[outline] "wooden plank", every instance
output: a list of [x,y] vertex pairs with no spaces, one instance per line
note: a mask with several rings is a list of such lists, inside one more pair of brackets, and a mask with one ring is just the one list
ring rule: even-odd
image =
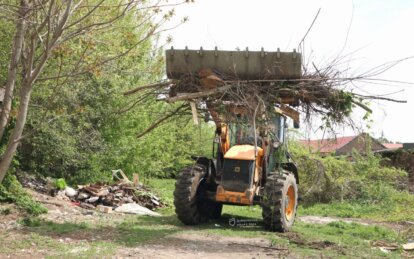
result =
[[299,123],[300,119],[299,116],[299,112],[292,108],[288,106],[282,105],[280,108],[280,109],[283,113],[285,115],[293,119],[294,122]]
[[105,213],[111,213],[113,212],[112,207],[101,205],[99,205],[95,208],[99,211]]
[[194,124],[197,125],[199,124],[197,110],[195,102],[191,101],[190,102],[190,103],[192,114]]
[[139,184],[139,177],[138,173],[134,173],[133,176],[133,184],[136,188]]

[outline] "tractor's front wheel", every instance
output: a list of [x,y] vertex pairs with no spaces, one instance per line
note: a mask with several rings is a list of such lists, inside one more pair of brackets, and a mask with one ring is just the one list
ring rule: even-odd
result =
[[262,214],[265,226],[267,230],[272,231],[287,232],[292,228],[296,215],[298,200],[298,189],[295,177],[293,173],[284,171],[271,174],[266,180],[266,182],[262,199]]
[[193,166],[187,167],[178,175],[175,186],[174,199],[175,211],[179,220],[187,225],[196,225],[208,221],[209,218],[220,218],[222,205],[211,200],[205,199],[205,192],[211,189],[212,191],[215,187],[215,185],[208,184],[205,178],[207,174],[207,170],[204,165],[196,164]]

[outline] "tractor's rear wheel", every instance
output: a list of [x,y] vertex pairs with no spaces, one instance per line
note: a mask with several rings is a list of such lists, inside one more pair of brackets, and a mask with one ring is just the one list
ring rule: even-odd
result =
[[186,168],[178,175],[175,186],[174,197],[174,203],[177,216],[180,221],[187,225],[196,225],[208,221],[209,218],[220,218],[222,205],[211,200],[205,199],[205,193],[208,189],[214,191],[215,185],[208,184],[205,178],[207,174],[207,171],[204,165],[197,164]]
[[292,228],[296,215],[298,200],[298,188],[294,174],[286,171],[281,171],[283,172],[271,174],[266,180],[262,202],[262,214],[265,226],[267,230],[272,231],[287,232]]

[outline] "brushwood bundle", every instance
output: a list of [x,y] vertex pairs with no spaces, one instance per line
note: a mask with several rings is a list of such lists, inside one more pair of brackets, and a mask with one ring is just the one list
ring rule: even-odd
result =
[[[357,81],[367,81],[395,64],[386,64],[370,71],[372,73],[363,73],[357,76],[349,77],[335,67],[335,62],[319,69],[313,62],[311,68],[303,66],[301,54],[296,52],[266,52],[262,49],[261,51],[231,51],[201,50],[178,50],[172,49],[166,51],[167,81],[137,88],[125,93],[127,95],[143,91],[165,95],[165,100],[170,103],[185,101],[183,105],[178,107],[156,122],[156,127],[166,118],[192,110],[194,117],[194,109],[210,111],[220,109],[222,111],[231,107],[246,107],[254,117],[265,116],[267,110],[278,106],[294,116],[294,120],[299,120],[297,113],[301,112],[309,122],[312,116],[321,116],[326,125],[330,127],[334,125],[347,123],[353,109],[357,105],[369,114],[373,111],[367,106],[370,100],[377,99],[398,102],[405,102],[379,96],[371,96],[358,94],[346,89]],[[211,114],[214,120],[215,115]]]

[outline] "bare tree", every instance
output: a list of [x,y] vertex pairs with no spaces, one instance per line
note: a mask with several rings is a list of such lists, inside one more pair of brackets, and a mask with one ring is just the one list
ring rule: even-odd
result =
[[[77,57],[70,57],[75,61],[73,69],[66,71],[60,71],[55,75],[42,75],[56,49],[68,42],[89,36],[101,31],[108,30],[118,21],[130,14],[140,15],[140,21],[137,25],[136,30],[144,30],[143,36],[127,49],[114,55],[101,57],[94,65],[99,66],[107,65],[127,55],[134,49],[168,28],[163,27],[164,23],[174,15],[173,7],[185,2],[172,3],[162,0],[151,2],[133,0],[123,1],[108,1],[100,0],[96,1],[68,0],[64,1],[46,0],[22,0],[16,5],[3,5],[0,11],[8,10],[0,16],[2,18],[7,17],[14,22],[16,27],[5,89],[5,96],[0,119],[0,139],[6,138],[5,130],[8,125],[12,101],[16,99],[19,104],[15,124],[9,136],[8,143],[0,161],[0,183],[1,183],[9,167],[20,141],[25,137],[23,133],[29,108],[31,93],[37,81],[54,80],[73,78],[90,71],[90,65],[85,60],[85,51]],[[15,87],[19,71],[21,71],[20,85]],[[14,89],[19,89],[19,94],[14,96]]]

